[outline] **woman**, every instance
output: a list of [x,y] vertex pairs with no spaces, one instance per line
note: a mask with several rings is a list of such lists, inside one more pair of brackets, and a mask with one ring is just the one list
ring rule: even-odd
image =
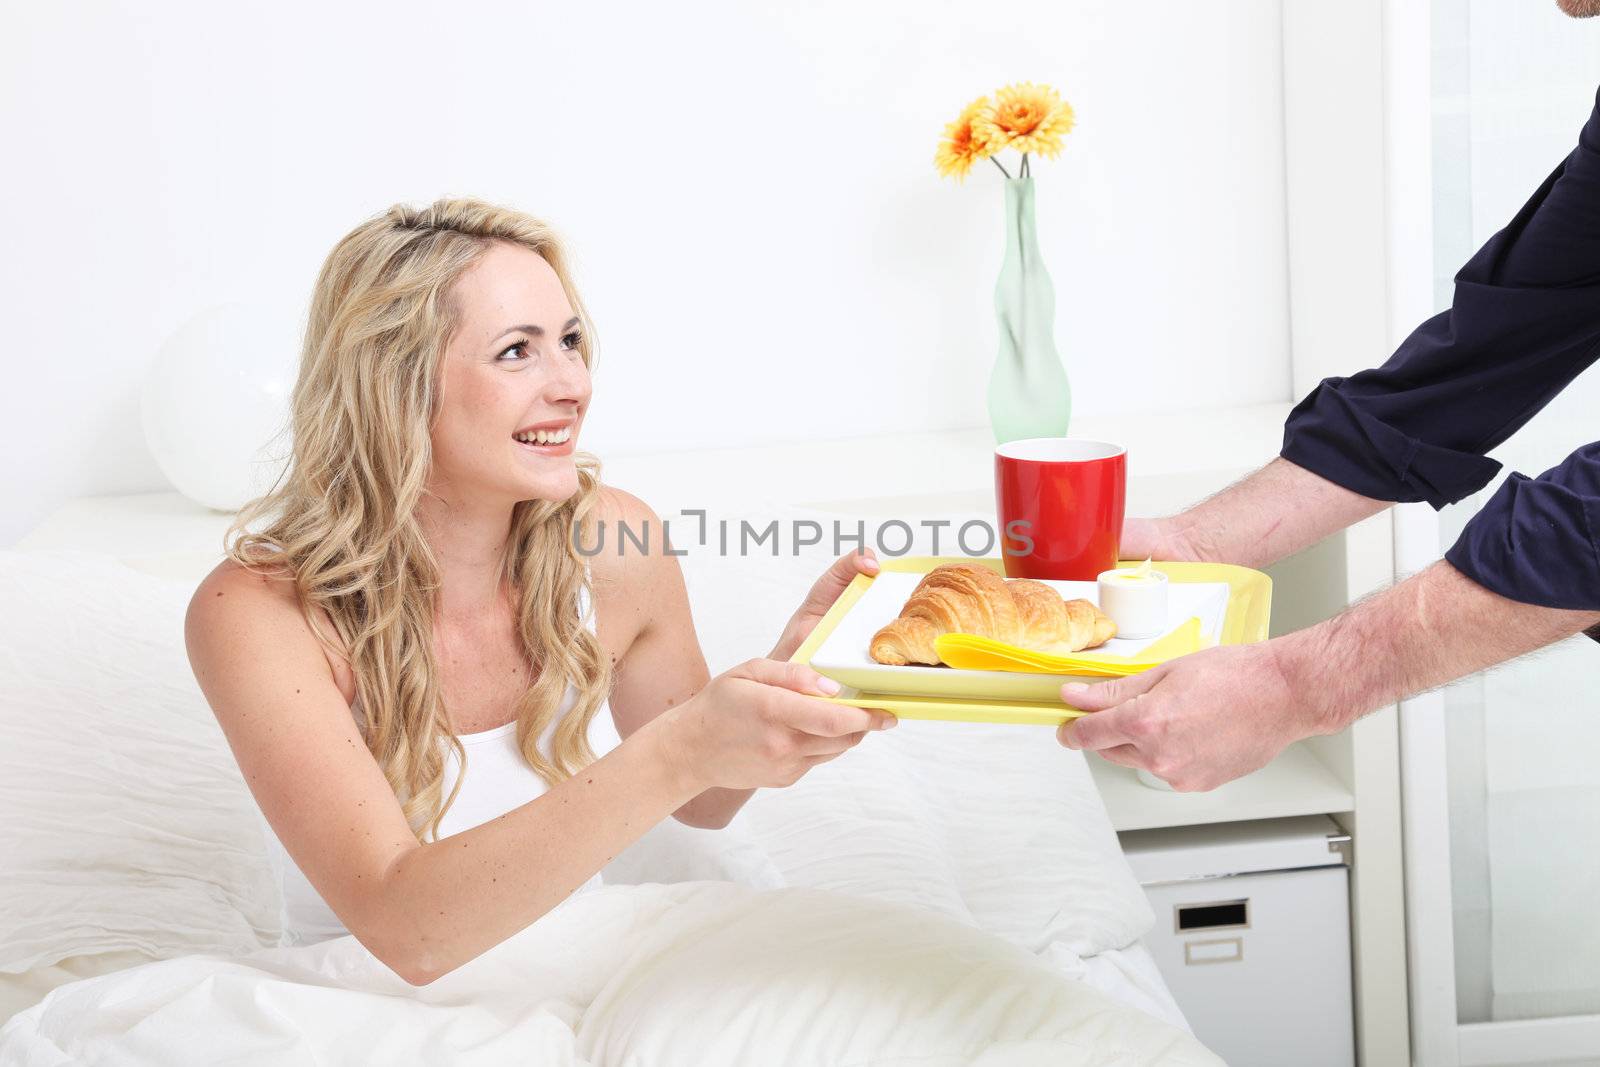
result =
[[708,681],[676,558],[665,553],[577,552],[597,543],[597,523],[660,523],[643,501],[600,483],[598,461],[574,451],[591,396],[593,333],[555,233],[538,220],[474,200],[442,200],[423,210],[398,206],[356,228],[331,251],[316,285],[292,407],[293,461],[274,490],[243,509],[229,532],[228,557],[197,589],[185,623],[190,662],[256,799],[287,854],[284,889],[295,936],[352,934],[408,983],[427,984],[523,929],[574,892],[596,884],[604,864],[668,814],[696,827],[723,827],[757,787],[786,786],[894,719],[816,698],[838,687],[787,659],[856,572],[877,573],[870,555],[842,556],[817,583],[770,654]]

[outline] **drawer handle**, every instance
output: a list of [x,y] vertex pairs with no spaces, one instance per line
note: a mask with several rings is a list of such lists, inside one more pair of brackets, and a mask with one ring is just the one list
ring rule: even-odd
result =
[[1185,942],[1185,965],[1194,965],[1243,961],[1243,945],[1241,937]]
[[1174,932],[1178,934],[1229,928],[1246,928],[1250,926],[1249,898],[1193,904],[1181,904],[1174,907]]

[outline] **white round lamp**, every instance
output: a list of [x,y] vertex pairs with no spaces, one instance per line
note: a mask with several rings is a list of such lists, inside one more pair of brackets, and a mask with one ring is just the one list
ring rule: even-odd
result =
[[298,365],[300,340],[294,318],[279,308],[232,302],[205,310],[176,331],[159,349],[146,372],[141,395],[141,415],[147,444],[164,473],[182,495],[207,507],[230,513],[270,489],[289,456],[288,403]]

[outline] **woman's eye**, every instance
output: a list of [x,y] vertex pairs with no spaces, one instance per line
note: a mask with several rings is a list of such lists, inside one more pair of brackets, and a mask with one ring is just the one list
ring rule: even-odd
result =
[[[496,358],[496,362],[509,353],[518,353],[520,359],[529,358],[527,351],[529,343],[523,340],[506,347]],[[583,339],[581,333],[575,331],[563,336],[563,342],[567,344],[569,352],[577,349]]]

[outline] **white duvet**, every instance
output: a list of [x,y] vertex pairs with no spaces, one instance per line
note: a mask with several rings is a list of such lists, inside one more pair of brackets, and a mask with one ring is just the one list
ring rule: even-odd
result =
[[927,909],[813,889],[760,890],[724,882],[608,886],[575,896],[514,937],[427,987],[412,988],[377,961],[351,936],[304,947],[279,947],[231,959],[195,955],[153,963],[66,985],[0,1029],[0,1062],[9,1065],[274,1065],[358,1063],[600,1065],[620,1067],[717,1067],[721,1065],[1053,1065],[1219,1065],[1191,1035],[1063,975],[1016,945]]

